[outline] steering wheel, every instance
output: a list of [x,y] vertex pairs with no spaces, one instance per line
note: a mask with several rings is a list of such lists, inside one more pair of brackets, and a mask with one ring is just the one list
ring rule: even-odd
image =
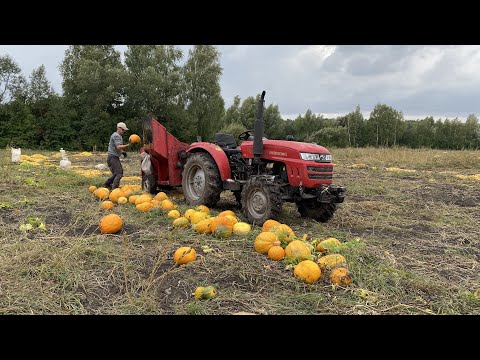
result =
[[247,140],[252,134],[250,134],[254,132],[254,130],[248,130],[244,132],[239,135],[238,138],[243,141]]

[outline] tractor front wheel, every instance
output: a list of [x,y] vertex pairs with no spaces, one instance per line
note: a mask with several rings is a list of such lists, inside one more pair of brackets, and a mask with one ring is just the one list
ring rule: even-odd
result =
[[192,206],[197,205],[205,205],[209,207],[215,206],[220,198],[220,193],[222,190],[222,184],[218,168],[213,158],[208,153],[193,153],[187,160],[182,173],[182,188],[187,204]]
[[241,198],[242,210],[249,222],[261,226],[267,220],[277,218],[281,210],[282,202],[279,190],[272,184],[267,183],[267,181],[261,178],[256,177],[252,177],[244,184],[241,194]]

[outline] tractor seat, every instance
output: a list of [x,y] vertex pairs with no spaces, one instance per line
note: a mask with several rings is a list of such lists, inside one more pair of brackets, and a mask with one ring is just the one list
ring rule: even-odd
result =
[[217,133],[215,135],[215,143],[223,149],[236,149],[237,145],[233,135],[229,134]]
[[228,156],[238,153],[241,153],[241,149],[237,147],[237,145],[233,135],[229,134],[217,133],[215,135],[215,142],[218,146],[222,148]]

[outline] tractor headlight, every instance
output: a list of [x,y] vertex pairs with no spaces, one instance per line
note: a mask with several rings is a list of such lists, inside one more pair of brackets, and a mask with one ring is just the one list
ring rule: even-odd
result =
[[317,161],[315,160],[324,161],[331,161],[331,154],[324,154],[306,153],[300,153],[301,158],[302,160]]

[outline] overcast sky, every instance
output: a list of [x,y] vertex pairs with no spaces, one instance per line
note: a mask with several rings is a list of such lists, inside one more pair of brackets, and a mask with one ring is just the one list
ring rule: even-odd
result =
[[[266,105],[277,104],[283,118],[294,118],[308,109],[329,116],[337,116],[353,111],[358,104],[367,118],[377,103],[383,103],[403,112],[406,119],[422,118],[430,115],[436,118],[464,118],[473,113],[480,117],[480,46],[474,45],[433,46],[379,45],[360,46],[356,45],[219,45],[223,74],[221,81],[222,94],[228,108],[232,103],[235,95],[239,95],[242,100],[266,90]],[[0,56],[9,54],[22,69],[24,75],[28,78],[35,67],[45,64],[47,76],[56,92],[61,93],[61,77],[58,67],[68,46],[56,45],[0,45]],[[181,46],[186,60],[190,46]],[[122,52],[126,50],[126,46],[116,46]]]

